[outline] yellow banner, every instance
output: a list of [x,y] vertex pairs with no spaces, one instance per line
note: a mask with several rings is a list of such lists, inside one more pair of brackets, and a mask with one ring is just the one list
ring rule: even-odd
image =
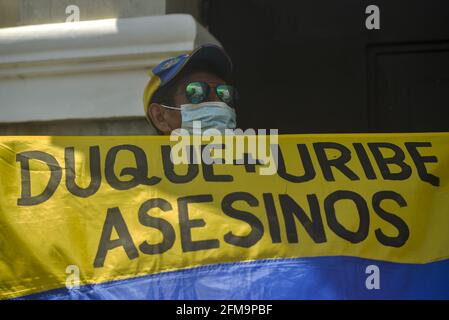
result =
[[[172,151],[180,143],[164,137],[0,137],[0,298],[9,298],[65,286],[68,266],[78,266],[82,284],[96,283],[209,264],[272,258],[334,256],[349,256],[403,263],[423,263],[447,259],[449,254],[449,133],[413,134],[282,135],[278,137],[277,156],[275,173],[261,174],[270,165],[252,150],[232,153],[234,163],[214,164],[198,163],[174,164]],[[259,140],[258,146],[266,148]]]

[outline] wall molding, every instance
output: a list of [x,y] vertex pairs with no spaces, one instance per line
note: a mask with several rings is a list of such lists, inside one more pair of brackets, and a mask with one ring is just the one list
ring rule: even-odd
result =
[[193,50],[196,45],[205,42],[218,42],[188,14],[174,14],[172,15],[154,16],[119,19],[111,19],[27,26],[0,29],[0,101],[2,113],[0,122],[17,122],[59,119],[95,118],[143,116],[142,97],[143,89],[149,78],[148,71],[163,59]]

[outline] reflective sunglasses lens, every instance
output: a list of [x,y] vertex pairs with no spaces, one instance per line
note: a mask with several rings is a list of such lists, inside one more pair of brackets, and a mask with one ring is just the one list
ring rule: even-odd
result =
[[232,86],[226,85],[219,85],[216,87],[216,91],[217,95],[220,99],[231,107],[234,107],[234,92],[235,92]]
[[190,82],[186,87],[186,97],[190,103],[195,104],[200,103],[205,100],[205,98],[207,95],[207,89],[203,83],[199,82]]

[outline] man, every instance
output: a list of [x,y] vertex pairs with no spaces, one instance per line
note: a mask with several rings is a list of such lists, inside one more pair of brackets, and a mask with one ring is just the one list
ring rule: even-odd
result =
[[185,54],[163,61],[152,70],[152,76],[144,91],[144,109],[147,118],[161,135],[169,135],[176,129],[183,129],[191,135],[200,124],[202,131],[213,128],[222,132],[226,129],[234,129],[236,125],[236,116],[235,111],[237,96],[236,90],[228,83],[232,70],[232,63],[229,57],[221,47],[211,44],[206,44],[195,49],[190,55]]

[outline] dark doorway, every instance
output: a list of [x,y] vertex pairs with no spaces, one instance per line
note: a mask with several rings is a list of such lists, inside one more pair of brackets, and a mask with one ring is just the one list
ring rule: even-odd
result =
[[[209,0],[202,3],[204,21],[211,31],[222,43],[234,61],[234,81],[241,93],[241,101],[238,115],[240,128],[279,128],[281,133],[359,132],[449,131],[449,0],[404,0],[400,1],[382,0],[365,1],[343,0],[339,1],[309,0],[305,1],[253,0]],[[368,5],[377,5],[380,10],[380,30],[366,30],[365,20],[368,15],[364,12]]]

